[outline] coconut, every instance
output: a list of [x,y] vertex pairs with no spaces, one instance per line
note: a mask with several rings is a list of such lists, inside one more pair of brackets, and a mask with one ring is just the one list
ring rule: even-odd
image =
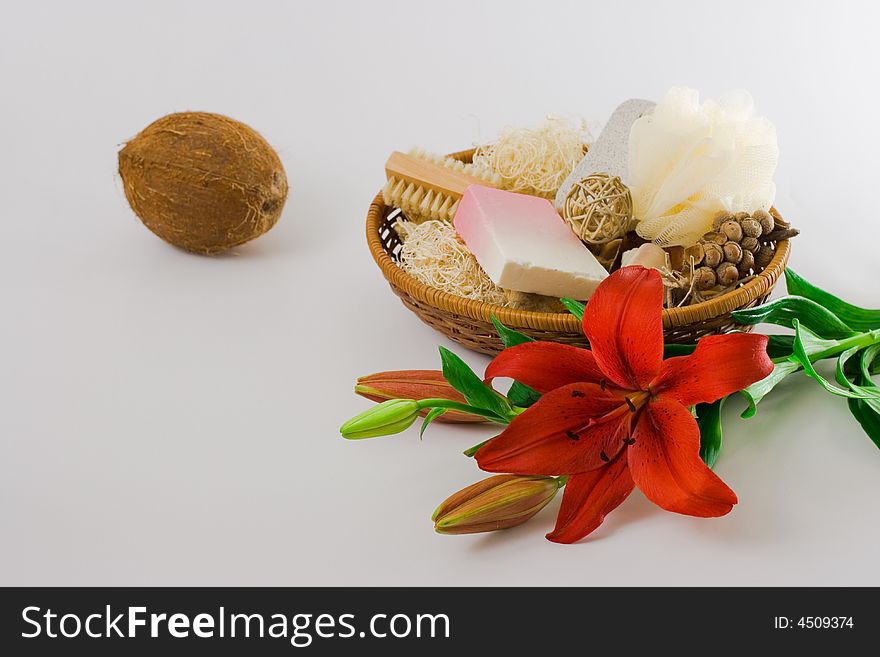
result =
[[150,230],[165,241],[189,251],[204,254],[215,254],[244,243],[268,231],[279,220],[288,192],[287,178],[278,155],[261,135],[248,126],[225,116],[201,112],[180,112],[158,119],[125,145],[119,153],[119,169],[126,197],[134,212]]

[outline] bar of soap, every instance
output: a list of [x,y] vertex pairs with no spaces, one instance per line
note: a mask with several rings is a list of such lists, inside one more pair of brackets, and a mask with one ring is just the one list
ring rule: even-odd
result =
[[502,288],[554,297],[566,297],[587,300],[599,284],[609,275],[594,256],[561,219],[551,202],[545,199],[472,184],[466,189],[454,217],[454,227],[489,277]]
[[641,265],[647,268],[652,268],[659,269],[667,265],[666,252],[662,248],[652,243],[647,243],[635,248],[624,252],[621,257],[621,267],[633,265]]

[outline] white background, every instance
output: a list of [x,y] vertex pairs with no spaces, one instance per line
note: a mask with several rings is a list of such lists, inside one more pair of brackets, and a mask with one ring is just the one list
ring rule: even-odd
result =
[[[845,404],[799,374],[783,384],[748,422],[738,419],[739,400],[725,414],[725,448],[716,469],[738,494],[741,503],[725,519],[701,520],[661,512],[636,492],[590,539],[570,547],[546,542],[558,502],[525,526],[499,534],[447,538],[433,533],[429,514],[445,496],[482,476],[461,450],[491,435],[489,428],[432,428],[421,443],[415,430],[397,437],[350,443],[338,437],[338,424],[370,405],[350,392],[355,376],[385,369],[438,367],[436,344],[451,344],[418,321],[393,296],[370,257],[363,236],[363,220],[391,149],[456,150],[493,137],[504,125],[532,125],[551,112],[586,118],[597,131],[616,104],[629,97],[659,98],[673,83],[694,86],[710,98],[736,86],[750,89],[761,112],[777,124],[781,152],[777,206],[804,234],[795,241],[791,265],[811,280],[860,304],[880,307],[878,249],[878,4],[868,2],[173,2],[36,2],[7,5],[0,23],[0,439],[0,584],[412,585],[445,584],[880,584],[880,453],[849,415]],[[116,170],[118,148],[147,124],[165,113],[189,109],[224,113],[254,126],[278,149],[293,188],[281,221],[270,233],[224,257],[204,258],[173,249],[147,231],[126,205]],[[488,360],[455,347],[480,369]]]

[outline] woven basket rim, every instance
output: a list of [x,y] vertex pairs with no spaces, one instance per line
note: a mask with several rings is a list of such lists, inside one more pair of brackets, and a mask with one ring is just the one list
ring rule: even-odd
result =
[[[366,217],[366,237],[372,257],[390,283],[416,299],[446,312],[490,323],[492,314],[507,326],[545,331],[580,332],[580,322],[571,314],[519,310],[457,296],[431,287],[415,279],[394,261],[385,250],[378,232],[388,208],[380,191],[373,199]],[[777,243],[774,257],[764,270],[742,286],[711,300],[679,308],[663,309],[663,325],[665,329],[684,327],[720,316],[742,307],[767,293],[783,273],[789,257],[790,240],[783,240]],[[462,159],[471,155],[473,150],[452,153],[451,157]],[[771,208],[771,213],[782,219],[776,208]]]

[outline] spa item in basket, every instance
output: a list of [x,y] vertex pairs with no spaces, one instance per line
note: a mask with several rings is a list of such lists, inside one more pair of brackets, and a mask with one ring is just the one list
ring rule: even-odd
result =
[[[453,340],[481,353],[496,354],[503,348],[502,340],[493,331],[492,316],[509,326],[537,339],[572,344],[582,344],[583,338],[578,319],[569,313],[538,312],[524,313],[499,305],[461,298],[451,294],[440,292],[409,274],[400,264],[399,254],[401,241],[394,227],[401,213],[386,204],[380,191],[370,205],[366,218],[366,237],[371,255],[391,288],[401,299],[406,307],[423,321]],[[669,303],[663,313],[665,340],[669,343],[692,343],[704,336],[738,330],[749,330],[731,316],[731,311],[760,305],[769,296],[786,266],[790,253],[790,240],[782,238],[777,243],[766,268],[748,280],[743,280],[734,290],[706,301],[678,307]],[[770,213],[779,227],[788,225],[774,208]],[[450,156],[467,162],[471,160],[472,150]]]
[[500,305],[513,305],[507,293],[496,285],[481,268],[476,259],[456,233],[451,223],[429,219],[418,223],[400,219],[395,225],[394,230],[402,241],[398,256],[401,267],[416,279],[434,289],[468,299]]
[[562,210],[562,217],[572,230],[597,258],[604,268],[610,271],[615,263],[627,232],[634,227],[632,211],[632,203],[629,190],[618,176],[611,176],[605,173],[594,173],[572,185],[565,199]]
[[386,204],[400,208],[412,222],[429,219],[452,221],[462,195],[469,186],[476,184],[494,187],[500,186],[501,177],[484,167],[464,163],[459,160],[416,150],[407,154],[396,151],[391,154],[385,165],[387,182],[383,190],[383,196]]
[[588,298],[608,273],[590,252],[560,219],[551,202],[545,199],[476,185],[466,190],[454,218],[455,229],[490,278],[502,288],[557,297],[568,297],[583,300]]
[[556,208],[562,210],[569,192],[573,186],[591,174],[606,173],[611,177],[618,176],[624,183],[628,182],[628,147],[630,128],[636,120],[650,112],[655,106],[654,102],[638,99],[630,99],[621,104],[613,113],[598,138],[584,157],[562,184],[555,197]]
[[705,234],[697,244],[685,250],[684,268],[694,267],[694,287],[698,293],[697,299],[726,291],[730,286],[761,272],[772,261],[778,241],[794,238],[800,232],[781,220],[777,222],[771,214],[761,209],[753,213],[741,212],[734,214],[725,212],[719,213],[713,221],[713,230]]
[[514,192],[538,196],[553,200],[559,187],[583,157],[592,138],[585,122],[575,123],[560,117],[547,116],[544,122],[536,128],[518,127],[505,128],[494,143],[479,146],[473,156],[473,163],[481,165],[501,176],[500,188]]
[[621,257],[621,267],[635,265],[639,265],[649,268],[661,270],[669,266],[669,260],[666,252],[660,247],[652,243],[645,243],[638,247],[624,252]]
[[638,119],[632,126],[629,142],[629,174],[626,180],[632,196],[634,215],[638,222],[636,230],[640,236],[661,246],[691,246],[712,228],[713,219],[718,212],[751,212],[770,209],[775,195],[774,174],[778,158],[777,136],[773,123],[755,114],[753,98],[745,91],[728,92],[717,101],[700,102],[698,91],[684,87],[672,87],[651,114]]

